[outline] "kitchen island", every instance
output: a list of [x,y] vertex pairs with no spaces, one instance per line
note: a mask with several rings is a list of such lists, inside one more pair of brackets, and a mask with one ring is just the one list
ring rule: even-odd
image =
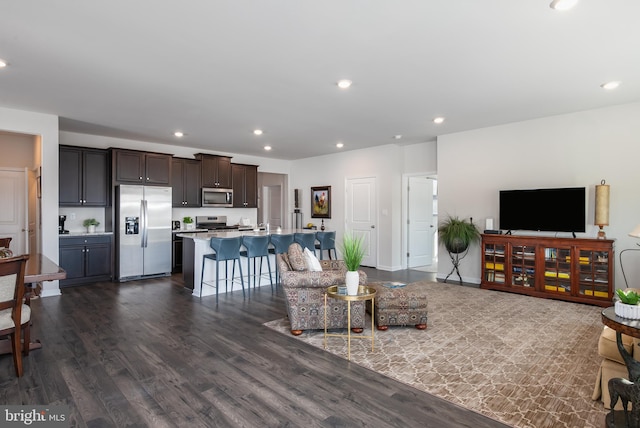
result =
[[[216,288],[207,286],[203,288],[201,284],[202,262],[204,255],[215,252],[210,248],[210,238],[228,238],[242,236],[266,236],[299,233],[308,233],[315,234],[317,230],[305,229],[276,229],[269,232],[264,230],[256,231],[220,231],[204,233],[177,233],[183,240],[183,276],[186,287],[191,289],[194,296],[203,296],[215,295]],[[216,263],[208,262],[205,269],[204,282],[215,282]],[[270,286],[267,267],[263,265],[263,274],[267,273],[267,278],[260,278],[260,286]],[[274,282],[276,265],[275,256],[271,253],[269,256]],[[245,287],[248,287],[246,259],[241,258],[243,273],[245,277]],[[229,282],[229,291],[242,290],[240,282]],[[221,279],[219,293],[225,293],[224,283]],[[236,268],[236,278],[239,279],[239,272]],[[221,277],[226,276],[221,272]]]

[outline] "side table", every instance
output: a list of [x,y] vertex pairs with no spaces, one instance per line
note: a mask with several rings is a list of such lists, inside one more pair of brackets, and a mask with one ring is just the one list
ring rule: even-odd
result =
[[[327,288],[324,298],[324,318],[325,323],[324,332],[324,349],[326,349],[327,343],[327,337],[347,337],[348,345],[348,359],[350,362],[351,328],[351,302],[356,301],[366,301],[371,300],[372,311],[371,314],[371,335],[362,335],[354,336],[354,338],[363,339],[371,339],[371,350],[374,351],[374,301],[376,293],[375,289],[371,287],[359,285],[357,295],[350,295],[339,293],[337,284]],[[328,296],[335,299],[347,301],[347,313],[348,317],[347,330],[347,334],[327,333],[327,300]]]
[[[606,417],[606,425],[608,428],[619,427],[627,427],[640,428],[640,362],[635,360],[626,350],[622,343],[622,334],[637,338],[640,338],[640,320],[633,320],[620,317],[615,314],[615,307],[610,307],[602,310],[602,320],[603,324],[616,331],[616,340],[618,349],[627,367],[629,374],[629,379],[614,378],[609,381],[609,387],[612,397],[611,410]],[[616,397],[619,397],[627,408],[627,402],[631,403],[632,409],[628,415],[626,411],[615,411],[614,408]]]

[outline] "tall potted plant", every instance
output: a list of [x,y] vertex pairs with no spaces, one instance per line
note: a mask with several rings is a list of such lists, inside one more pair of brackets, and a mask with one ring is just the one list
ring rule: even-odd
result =
[[480,241],[480,233],[471,219],[467,221],[456,216],[447,216],[444,220],[440,222],[438,229],[438,238],[440,243],[444,245],[451,259],[453,267],[451,271],[445,279],[445,283],[450,275],[455,271],[459,278],[461,286],[462,280],[459,270],[459,261],[467,254],[460,255],[466,251],[472,243]]
[[342,250],[343,257],[347,270],[345,281],[348,295],[358,295],[359,277],[358,270],[365,254],[363,243],[363,236],[357,237],[350,233],[346,233],[343,237]]

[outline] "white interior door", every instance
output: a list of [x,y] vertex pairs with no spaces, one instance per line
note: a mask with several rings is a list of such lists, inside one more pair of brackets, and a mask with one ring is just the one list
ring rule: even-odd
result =
[[0,211],[0,237],[11,237],[10,249],[13,251],[14,255],[26,254],[26,237],[27,233],[26,222],[27,209],[26,205],[27,201],[27,177],[26,170],[8,169],[0,169],[0,203],[2,207]]
[[408,234],[407,238],[408,246],[408,267],[411,268],[422,266],[431,265],[433,258],[433,247],[435,228],[433,214],[433,184],[434,180],[424,176],[416,176],[414,177],[409,177],[408,196]]
[[365,256],[362,262],[362,266],[377,267],[377,232],[376,225],[377,221],[376,178],[358,178],[356,179],[347,179],[346,184],[346,198],[345,233],[351,232],[357,237],[362,236],[365,249]]

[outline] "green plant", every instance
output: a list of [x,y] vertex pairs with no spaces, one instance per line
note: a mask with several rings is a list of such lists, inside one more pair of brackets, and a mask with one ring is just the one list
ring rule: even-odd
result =
[[363,258],[364,258],[365,252],[363,244],[363,236],[355,237],[350,233],[346,233],[343,237],[342,249],[343,258],[348,270],[351,271],[357,271]]
[[89,218],[91,219],[85,219],[83,222],[83,226],[86,227],[92,226],[97,226],[101,223],[94,218]]
[[616,293],[619,298],[620,298],[621,302],[626,304],[633,305],[638,305],[638,304],[640,300],[640,296],[637,292],[629,290],[630,291],[624,291],[620,289],[616,289]]
[[476,226],[470,221],[462,220],[456,216],[449,216],[441,222],[438,228],[438,234],[439,242],[446,248],[449,253],[456,254],[464,252],[471,244],[480,240],[480,233]]
[[188,224],[194,223],[193,222],[193,221],[192,217],[186,216],[187,217],[183,217],[183,223]]

